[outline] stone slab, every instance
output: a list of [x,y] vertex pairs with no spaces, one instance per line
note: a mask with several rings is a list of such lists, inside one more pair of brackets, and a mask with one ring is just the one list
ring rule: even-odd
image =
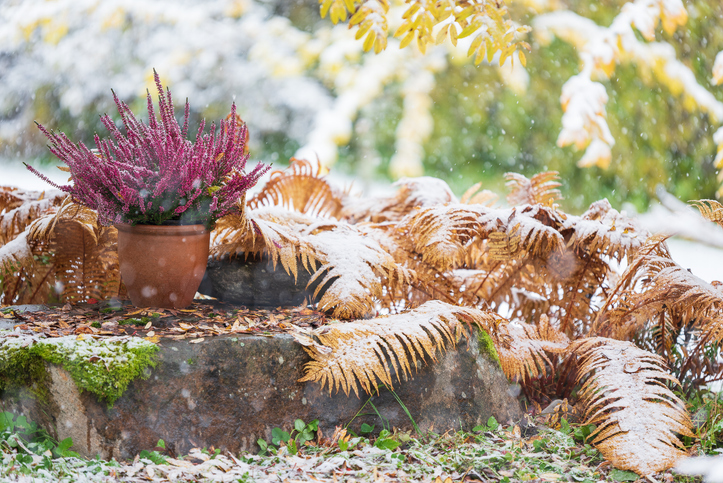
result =
[[[218,259],[209,258],[205,275],[201,285],[198,289],[199,293],[210,296],[222,301],[252,307],[263,307],[294,306],[309,303],[313,298],[316,287],[306,288],[311,278],[311,274],[299,263],[297,277],[286,273],[279,263],[276,267],[268,258],[246,258],[241,254],[234,257],[226,257]],[[319,298],[325,291],[323,286],[318,295]]]
[[[3,395],[6,409],[21,412],[45,427],[58,439],[73,437],[74,450],[87,457],[99,455],[103,458],[130,459],[144,449],[152,450],[160,438],[164,440],[170,453],[178,456],[195,447],[213,447],[233,452],[258,451],[257,438],[269,440],[274,426],[290,432],[297,417],[307,422],[318,418],[323,434],[330,435],[336,426],[348,424],[368,399],[367,395],[330,394],[318,384],[297,382],[309,357],[290,335],[281,334],[268,337],[245,335],[207,338],[198,344],[183,340],[162,339],[157,366],[151,370],[148,380],[135,380],[111,409],[91,393],[80,393],[67,372],[60,367],[47,364],[49,399],[43,402],[29,397],[27,390],[10,397],[10,391]],[[468,430],[493,416],[501,422],[520,421],[522,414],[514,392],[497,364],[481,351],[474,337],[441,356],[437,362],[420,366],[413,379],[396,384],[396,393],[422,431]],[[391,427],[412,430],[412,422],[390,392],[383,390],[371,400]],[[349,426],[355,431],[366,422],[381,430],[383,421],[367,410]]]

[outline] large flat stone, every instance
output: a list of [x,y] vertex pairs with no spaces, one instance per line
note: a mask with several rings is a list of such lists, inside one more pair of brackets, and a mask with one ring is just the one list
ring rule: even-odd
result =
[[[308,421],[319,418],[321,430],[329,436],[337,425],[347,425],[369,398],[339,393],[331,395],[317,383],[298,383],[309,357],[290,336],[284,334],[271,337],[246,335],[213,337],[197,343],[162,338],[158,364],[146,380],[135,380],[111,409],[91,393],[80,393],[67,372],[60,367],[48,364],[47,388],[50,396],[44,401],[27,397],[28,391],[4,393],[5,408],[20,411],[43,425],[59,440],[72,436],[75,450],[85,456],[132,458],[142,450],[154,448],[158,439],[164,439],[171,453],[184,454],[194,447],[214,447],[233,452],[258,450],[257,438],[269,440],[274,426],[290,431],[296,418]],[[521,410],[500,367],[485,354],[480,354],[477,339],[473,339],[442,355],[436,363],[421,366],[413,379],[396,384],[396,393],[421,429],[440,433],[449,430],[470,429],[493,416],[500,421],[521,420]],[[392,394],[384,390],[371,401],[391,426],[406,430],[413,428],[412,423]],[[350,427],[356,431],[364,421],[381,429],[382,421],[366,412],[356,418]]]
[[241,254],[234,257],[226,257],[219,259],[209,258],[205,275],[198,292],[214,297],[222,301],[252,307],[296,306],[305,302],[309,303],[313,297],[314,289],[306,289],[312,275],[299,263],[297,278],[287,274],[279,264],[275,267],[269,259],[253,257],[246,258]]

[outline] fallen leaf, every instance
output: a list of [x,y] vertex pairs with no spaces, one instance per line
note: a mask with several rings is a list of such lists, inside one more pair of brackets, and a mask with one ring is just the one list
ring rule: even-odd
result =
[[151,331],[153,330],[149,331],[146,335],[147,339],[148,338],[155,336],[155,331]]
[[556,473],[548,472],[550,473],[543,473],[538,475],[538,479],[539,478],[544,481],[557,481],[560,479],[561,475]]
[[152,322],[149,321],[145,326],[144,329],[147,330],[151,328],[152,326]]
[[203,339],[205,338],[200,337],[202,338],[193,339],[195,340],[190,340],[189,343],[199,343],[205,340]]
[[127,316],[131,316],[140,314],[145,311],[149,309],[145,308],[142,308],[144,309],[139,309],[135,311],[126,313],[125,315]]

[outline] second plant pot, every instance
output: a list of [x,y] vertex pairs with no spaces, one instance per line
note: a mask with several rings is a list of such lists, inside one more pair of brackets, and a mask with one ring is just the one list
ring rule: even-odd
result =
[[133,304],[138,307],[182,308],[191,304],[205,272],[209,250],[210,232],[202,225],[183,225],[179,226],[157,225],[132,225],[118,224],[118,251],[121,276]]

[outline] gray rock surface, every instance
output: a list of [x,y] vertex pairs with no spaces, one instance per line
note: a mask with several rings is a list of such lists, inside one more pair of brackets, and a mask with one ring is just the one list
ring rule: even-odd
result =
[[286,273],[279,263],[275,269],[269,259],[250,258],[246,259],[241,255],[233,258],[209,259],[204,279],[199,289],[200,293],[214,297],[222,301],[253,307],[297,306],[312,299],[313,291],[305,289],[312,275],[300,265],[297,279]]
[[[91,393],[80,393],[68,373],[58,366],[47,365],[49,400],[28,398],[28,391],[9,391],[3,394],[5,409],[21,412],[45,427],[58,439],[73,437],[74,450],[88,457],[99,455],[104,458],[129,459],[145,449],[152,450],[160,438],[164,440],[171,454],[184,455],[193,447],[213,447],[233,452],[258,450],[257,438],[269,440],[274,426],[290,431],[296,418],[307,422],[318,418],[324,435],[330,436],[336,426],[349,423],[369,397],[330,393],[316,383],[298,383],[308,358],[300,345],[287,335],[268,337],[239,335],[208,338],[198,344],[183,340],[162,339],[158,364],[147,380],[135,380],[111,409]],[[518,402],[498,364],[481,353],[475,338],[440,356],[438,362],[420,366],[413,379],[395,384],[396,393],[422,431],[468,430],[493,416],[501,422],[520,421],[522,414]],[[371,400],[391,427],[410,430],[414,425],[390,392],[383,390]],[[363,422],[375,426],[378,432],[383,422],[371,411],[366,410],[349,426],[356,431]]]

